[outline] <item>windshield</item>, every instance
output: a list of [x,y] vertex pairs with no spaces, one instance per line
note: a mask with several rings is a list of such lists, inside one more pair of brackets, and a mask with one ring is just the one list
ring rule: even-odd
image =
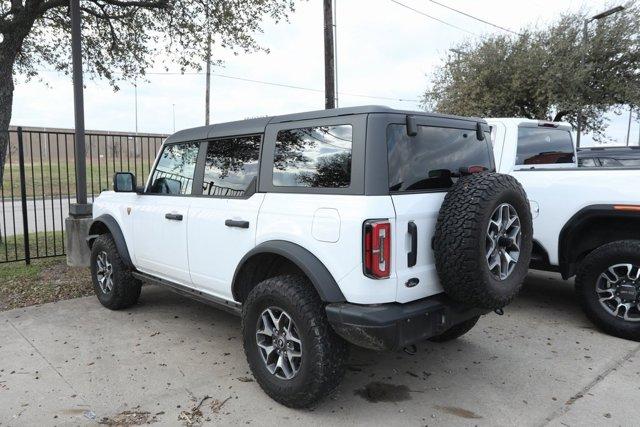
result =
[[393,192],[428,190],[447,190],[462,174],[469,173],[470,168],[475,171],[482,170],[494,170],[493,160],[489,133],[486,131],[484,141],[478,141],[475,130],[469,130],[424,126],[418,126],[418,133],[415,137],[407,136],[406,125],[392,124],[387,127],[387,141],[389,176],[389,190]]

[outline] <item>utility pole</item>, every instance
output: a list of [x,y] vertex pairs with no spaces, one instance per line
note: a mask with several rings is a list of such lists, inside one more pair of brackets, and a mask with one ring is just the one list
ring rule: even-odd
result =
[[175,109],[175,104],[172,104],[172,108],[173,122],[173,133],[175,133],[176,129]]
[[135,132],[137,135],[138,131],[138,106],[137,87],[137,83],[134,83],[134,92],[135,112]]
[[65,226],[66,230],[65,237],[67,260],[68,266],[80,266],[87,267],[90,263],[90,253],[86,244],[86,239],[92,219],[92,205],[87,203],[85,131],[84,118],[83,83],[82,49],[81,42],[81,13],[79,0],[70,0],[71,27],[72,37],[71,43],[73,88],[74,96],[75,136],[74,142],[75,150],[76,202],[71,204],[69,210],[69,217],[65,219]]
[[337,43],[338,45],[337,36],[337,0],[333,0],[333,27],[334,45],[333,43],[334,49],[334,62],[335,94],[335,105],[337,109],[339,106],[339,94],[338,83],[339,79],[338,66],[338,60]]
[[627,133],[626,140],[626,146],[629,146],[630,140],[630,135],[632,120],[633,111],[633,107],[634,106],[630,105],[629,112],[629,116]]
[[333,33],[334,30],[333,23],[332,0],[323,0],[324,18],[324,45],[325,79],[325,109],[331,109],[335,108],[335,54],[334,49],[335,47]]
[[205,114],[205,125],[209,126],[210,122],[210,90],[211,68],[211,34],[209,26],[209,4],[208,0],[207,1],[205,15],[206,13],[207,33],[206,60],[206,73]]

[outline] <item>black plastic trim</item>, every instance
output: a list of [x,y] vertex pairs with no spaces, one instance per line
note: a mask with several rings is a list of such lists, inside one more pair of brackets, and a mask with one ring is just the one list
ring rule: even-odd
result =
[[254,255],[266,253],[270,253],[282,256],[294,263],[309,279],[318,293],[322,301],[330,303],[347,301],[337,283],[329,271],[319,259],[309,251],[294,243],[281,240],[274,240],[262,243],[257,246],[247,253],[241,260],[236,268],[233,279],[232,286],[234,298],[237,302],[240,299],[237,293],[239,289],[237,281],[238,275],[245,263]]
[[203,292],[198,290],[144,273],[137,271],[132,272],[133,276],[141,280],[150,282],[160,286],[164,286],[177,293],[217,307],[236,315],[241,315],[241,304],[234,301],[229,301]]
[[88,232],[87,243],[90,248],[94,241],[100,234],[95,232],[98,224],[102,224],[107,227],[114,240],[117,249],[124,263],[131,268],[135,268],[131,260],[124,236],[118,223],[110,214],[103,214],[93,220]]
[[585,207],[572,216],[563,227],[559,235],[559,265],[561,274],[565,279],[575,275],[575,263],[577,254],[574,254],[572,250],[576,239],[579,235],[578,230],[591,221],[606,218],[631,218],[640,220],[640,212],[628,210],[618,210],[614,209],[614,205],[604,204],[598,204]]
[[335,303],[326,305],[326,311],[329,322],[337,333],[349,342],[359,346],[375,350],[396,350],[427,339],[440,334],[455,325],[470,318],[487,313],[489,311],[469,307],[451,300],[446,294],[442,293],[433,296],[403,304],[399,303],[392,303],[373,305],[360,305],[348,303]]

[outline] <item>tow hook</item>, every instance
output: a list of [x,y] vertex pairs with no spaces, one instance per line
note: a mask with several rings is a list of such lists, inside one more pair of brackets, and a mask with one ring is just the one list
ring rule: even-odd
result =
[[416,345],[409,345],[411,346],[404,347],[403,350],[406,354],[414,356],[417,352],[417,348]]
[[494,312],[498,315],[502,316],[504,313],[503,309],[501,308],[498,308],[494,309]]

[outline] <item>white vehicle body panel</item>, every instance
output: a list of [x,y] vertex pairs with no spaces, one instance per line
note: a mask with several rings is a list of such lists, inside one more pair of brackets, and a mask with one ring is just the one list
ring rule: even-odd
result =
[[[340,287],[347,301],[360,304],[383,303],[396,301],[396,292],[397,282],[395,269],[392,268],[390,278],[381,280],[370,279],[362,273],[362,229],[364,220],[374,218],[390,218],[393,228],[395,212],[390,196],[360,196],[280,193],[270,193],[266,195],[259,214],[256,244],[276,240],[284,240],[301,246],[311,252],[325,265]],[[325,234],[332,234],[341,236],[336,242],[321,241],[313,236],[314,219],[318,211],[326,216],[326,209],[336,210],[341,221],[337,225],[340,229],[328,231],[329,221],[323,224]]]
[[[258,216],[258,212],[265,196],[262,192],[245,199],[202,197],[192,197],[188,218],[187,240],[192,284],[197,289],[220,298],[228,300],[233,300],[230,286],[236,269],[244,255],[255,246]],[[248,221],[248,228],[229,227],[225,225],[225,220]]]
[[[506,118],[486,119],[490,126],[496,129],[494,144],[494,154],[498,172],[513,175],[523,186],[530,201],[534,218],[534,240],[538,241],[548,253],[551,265],[559,265],[559,237],[563,227],[574,215],[587,206],[600,205],[624,205],[640,203],[640,170],[627,168],[578,168],[577,162],[564,165],[535,165],[535,169],[530,166],[515,166],[518,137],[518,127],[522,124],[537,125],[538,121],[523,119]],[[569,124],[560,124],[565,129],[571,129]]]

